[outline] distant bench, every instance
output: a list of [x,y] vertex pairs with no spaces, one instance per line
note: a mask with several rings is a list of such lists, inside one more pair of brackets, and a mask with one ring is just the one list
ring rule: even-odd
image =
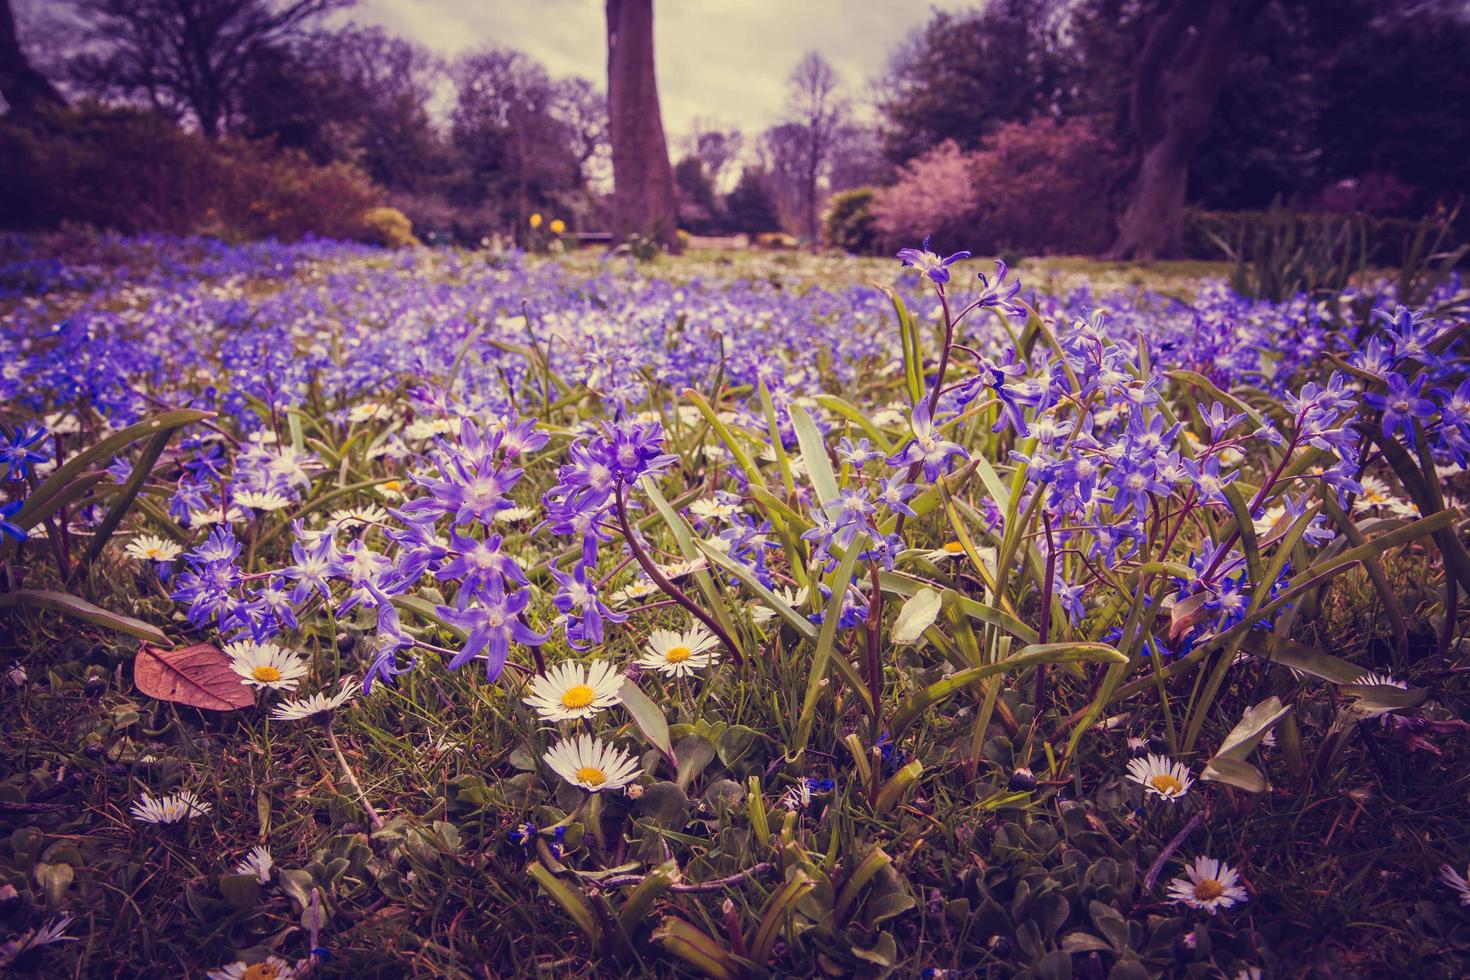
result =
[[[746,250],[752,245],[749,236],[742,234],[726,236],[687,236],[687,247],[692,250]],[[568,232],[563,237],[571,244],[577,247],[588,247],[596,245],[609,246],[614,242],[613,233],[606,231]]]

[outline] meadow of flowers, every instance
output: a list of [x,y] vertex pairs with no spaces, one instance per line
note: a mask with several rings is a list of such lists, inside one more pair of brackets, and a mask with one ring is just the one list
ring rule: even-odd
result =
[[1412,298],[1387,282],[1276,303],[1246,299],[1208,278],[1162,292],[1120,285],[1038,289],[1026,270],[916,245],[891,261],[633,262],[620,258],[150,239],[106,241],[60,260],[22,252],[0,269],[0,667],[6,672],[0,803],[0,961],[47,975],[205,976],[828,975],[1107,977],[1458,974],[1470,971],[1470,762],[1464,745],[1470,646],[1463,637],[1470,416],[1465,293],[1457,278]]

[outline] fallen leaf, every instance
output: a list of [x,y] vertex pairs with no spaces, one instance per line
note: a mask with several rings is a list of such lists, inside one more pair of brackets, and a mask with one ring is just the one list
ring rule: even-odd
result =
[[254,695],[232,668],[230,658],[214,645],[202,643],[166,650],[145,644],[141,646],[134,662],[134,683],[141,692],[153,698],[213,711],[226,711],[253,706],[255,700]]

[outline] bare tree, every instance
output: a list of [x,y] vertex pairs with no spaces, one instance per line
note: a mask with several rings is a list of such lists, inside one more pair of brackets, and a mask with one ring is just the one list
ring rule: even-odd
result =
[[608,150],[608,108],[606,96],[585,78],[573,77],[556,83],[552,110],[556,117],[567,126],[571,141],[570,146],[584,184],[601,180],[606,173]]
[[1183,215],[1190,159],[1209,130],[1210,119],[1231,63],[1242,44],[1247,25],[1259,14],[1266,0],[1159,0],[1137,65],[1131,105],[1132,120],[1140,154],[1135,184],[1109,256],[1119,259],[1154,259],[1175,256],[1182,251]]
[[665,246],[676,250],[677,199],[661,117],[654,65],[653,0],[606,0],[608,55],[608,98],[614,181],[613,204],[613,232],[620,238],[636,233],[652,234]]
[[64,106],[65,100],[46,77],[33,67],[20,47],[16,26],[9,0],[0,0],[0,92],[13,115],[19,117],[30,115],[40,108]]
[[798,186],[805,234],[815,251],[820,231],[818,211],[822,178],[830,166],[836,136],[848,117],[849,109],[847,102],[840,94],[841,80],[833,67],[817,52],[811,51],[804,56],[789,76],[786,125],[799,128],[802,136]]
[[469,196],[478,199],[498,200],[507,205],[504,214],[517,238],[524,235],[529,214],[553,203],[560,193],[581,184],[580,161],[574,155],[575,138],[569,125],[555,115],[559,91],[542,66],[524,54],[507,49],[489,48],[461,56],[452,72],[457,88],[457,102],[451,114],[451,138],[468,170]]
[[95,95],[142,99],[174,117],[192,117],[203,133],[214,139],[225,131],[238,109],[238,98],[254,64],[265,49],[297,38],[324,14],[352,6],[355,0],[75,0],[76,12],[90,25],[89,50],[74,58],[71,72],[78,83]]
[[708,119],[698,118],[692,122],[692,132],[685,142],[685,153],[702,161],[706,175],[713,187],[719,187],[728,170],[740,157],[744,144],[743,134],[737,129],[722,129]]

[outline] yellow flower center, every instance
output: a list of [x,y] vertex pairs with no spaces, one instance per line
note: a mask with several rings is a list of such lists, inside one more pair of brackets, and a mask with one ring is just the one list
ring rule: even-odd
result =
[[576,773],[578,782],[590,787],[596,788],[606,782],[606,776],[602,769],[591,766],[579,768]]
[[942,550],[951,554],[961,554],[964,550],[964,545],[957,541],[944,543]]
[[1175,794],[1183,791],[1183,784],[1170,774],[1165,773],[1154,776],[1150,781],[1154,789],[1165,794]]
[[584,708],[591,704],[595,697],[595,691],[589,686],[585,684],[577,684],[567,689],[562,696],[561,701],[562,706],[567,709],[577,709]]
[[281,671],[276,667],[269,665],[258,665],[253,670],[253,675],[256,680],[264,682],[272,682],[279,681],[282,677]]
[[242,974],[242,980],[276,980],[279,976],[277,969],[272,963],[257,963],[247,967]]
[[146,549],[146,555],[149,559],[158,560],[162,553],[160,548],[155,546],[156,547],[150,547]]
[[391,480],[384,483],[384,488],[390,491],[395,492],[402,490],[402,484],[396,480]]
[[679,645],[671,648],[665,654],[665,659],[667,663],[675,664],[684,662],[690,658],[692,651],[686,646]]
[[1200,901],[1208,901],[1218,898],[1224,894],[1225,889],[1217,880],[1207,879],[1196,883],[1194,890],[1194,897]]

